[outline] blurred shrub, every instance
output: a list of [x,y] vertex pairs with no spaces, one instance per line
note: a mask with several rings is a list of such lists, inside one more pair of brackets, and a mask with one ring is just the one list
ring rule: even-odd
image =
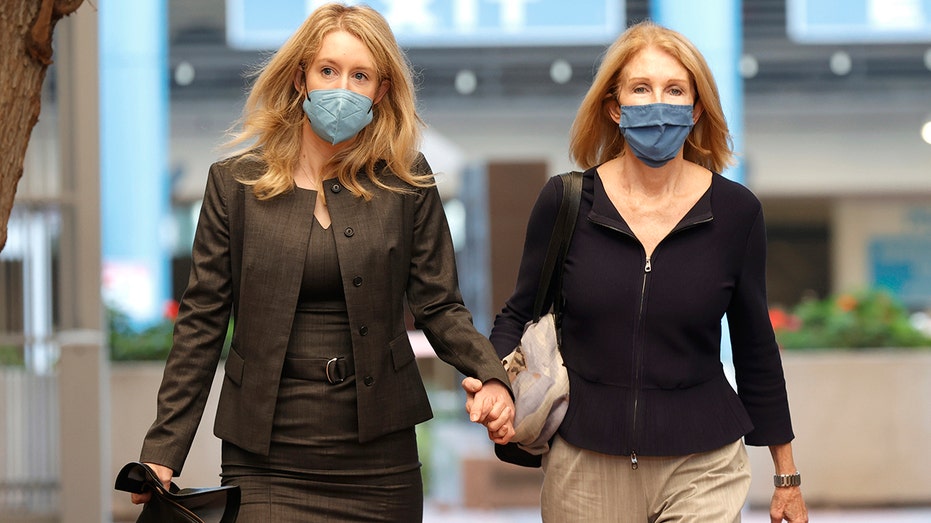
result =
[[12,346],[0,346],[0,366],[24,367],[25,364],[23,356],[23,352],[20,347]]
[[[165,361],[171,349],[174,324],[177,317],[178,308],[177,302],[171,301],[166,305],[164,317],[156,323],[140,329],[133,326],[128,315],[113,307],[107,307],[107,318],[109,330],[110,361]],[[231,341],[232,327],[231,320],[221,358],[225,358],[228,352]]]
[[879,289],[869,289],[861,291],[836,294],[822,300],[812,299],[802,301],[790,311],[777,308],[771,310],[770,315],[779,345],[786,349],[814,349],[835,348],[839,349],[931,347],[931,340],[910,322],[908,309],[890,292]]

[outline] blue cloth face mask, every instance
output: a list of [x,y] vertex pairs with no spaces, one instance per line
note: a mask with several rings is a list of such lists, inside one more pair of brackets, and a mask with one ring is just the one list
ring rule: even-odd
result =
[[660,167],[676,156],[684,144],[693,125],[693,105],[654,104],[622,106],[619,125],[622,134],[637,158],[649,166],[655,168]]
[[365,96],[346,89],[311,90],[303,102],[302,107],[310,122],[312,128],[319,137],[334,145],[347,140],[353,137],[372,121],[373,117],[372,109],[373,101]]

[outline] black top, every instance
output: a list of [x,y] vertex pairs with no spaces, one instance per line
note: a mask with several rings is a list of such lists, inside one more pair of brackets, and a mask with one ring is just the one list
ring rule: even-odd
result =
[[[717,174],[705,194],[647,259],[643,248],[607,196],[594,167],[584,173],[581,208],[564,268],[563,356],[570,376],[570,405],[559,434],[571,444],[606,454],[679,455],[716,449],[745,435],[748,445],[769,445],[790,442],[793,438],[781,361],[768,313],[765,286],[766,238],[761,204],[748,189]],[[563,183],[555,176],[544,186],[531,213],[515,292],[497,317],[491,339],[500,357],[513,350],[531,313],[537,282],[561,197]],[[727,314],[739,396],[727,382],[720,359],[721,319]]]
[[298,299],[297,311],[334,310],[346,311],[345,297],[337,255],[333,227],[324,228],[314,216],[310,221],[311,234],[306,256]]

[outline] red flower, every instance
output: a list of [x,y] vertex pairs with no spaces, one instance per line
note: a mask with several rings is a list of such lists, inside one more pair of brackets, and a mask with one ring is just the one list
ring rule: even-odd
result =
[[800,326],[801,323],[798,317],[786,312],[782,309],[778,308],[772,308],[769,312],[770,318],[774,331],[786,330],[793,331],[797,330]]
[[171,299],[171,300],[166,301],[163,311],[163,314],[166,319],[173,321],[177,318],[179,311],[179,303],[175,300]]

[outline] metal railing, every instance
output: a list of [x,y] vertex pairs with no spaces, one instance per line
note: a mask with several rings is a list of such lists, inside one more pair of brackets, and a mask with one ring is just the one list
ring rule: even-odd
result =
[[58,512],[60,487],[59,442],[58,381],[54,374],[38,374],[21,367],[0,367],[0,514],[42,515]]

